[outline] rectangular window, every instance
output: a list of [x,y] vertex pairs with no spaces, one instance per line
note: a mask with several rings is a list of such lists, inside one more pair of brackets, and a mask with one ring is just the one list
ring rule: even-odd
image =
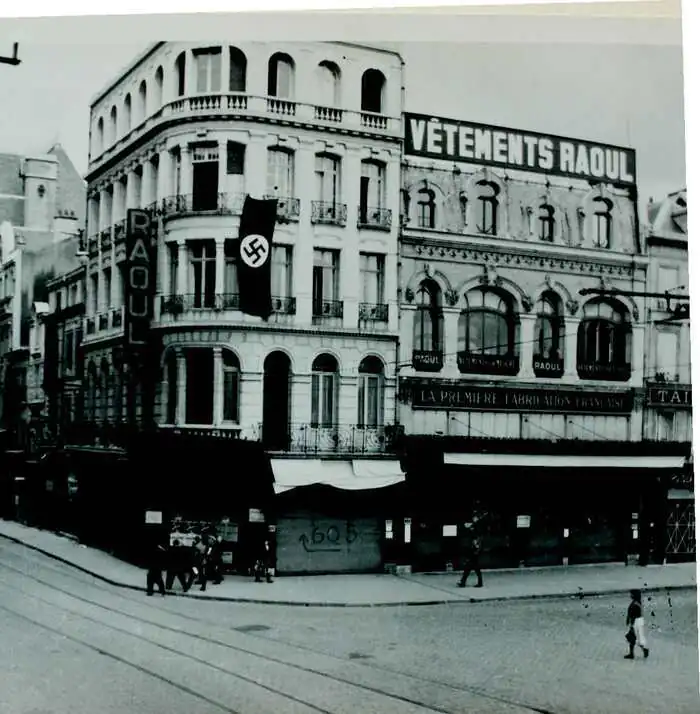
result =
[[239,372],[235,369],[224,366],[223,381],[223,420],[226,422],[238,423],[239,419],[238,411],[239,397]]
[[215,296],[215,246],[214,241],[197,241],[190,244],[191,278],[191,285],[194,308],[214,308]]
[[177,244],[173,243],[167,244],[168,256],[169,281],[170,295],[174,295],[178,293],[178,268],[179,256]]
[[378,374],[361,374],[359,378],[358,387],[358,409],[357,426],[360,428],[378,428],[383,422],[383,376]]
[[75,345],[74,340],[75,336],[73,331],[67,331],[64,336],[64,345],[62,359],[65,371],[71,373],[74,371],[75,363],[74,354],[75,356]]
[[230,141],[227,144],[227,175],[244,175],[245,155],[246,145]]
[[315,169],[317,188],[316,186],[317,200],[329,204],[335,204],[340,201],[341,165],[339,159],[331,156],[317,156]]
[[335,425],[335,419],[336,388],[337,382],[335,373],[317,373],[312,374],[312,426],[329,428]]
[[195,60],[197,81],[196,79],[197,92],[220,92],[222,88],[222,77],[221,48],[210,48],[212,49],[197,50],[193,53]]
[[382,209],[385,205],[385,165],[369,161],[362,162],[362,172],[360,188],[360,205],[361,221],[367,221],[367,211],[374,209]]
[[294,197],[294,156],[293,152],[273,148],[268,150],[267,175],[267,194],[271,196],[288,197]]
[[339,293],[339,251],[315,249],[314,254],[313,279],[313,311],[315,315],[323,315],[323,303],[330,301],[337,301]]
[[112,305],[111,291],[112,283],[112,274],[110,268],[106,268],[103,272],[103,305],[105,310],[109,309]]
[[[95,314],[98,312],[99,288],[99,282],[97,273],[95,273],[90,276],[91,286],[91,299],[89,308],[90,314]],[[57,307],[60,309],[60,306]]]
[[372,254],[360,253],[361,284],[362,296],[361,302],[374,305],[379,305],[384,303],[385,286],[385,256]]
[[292,289],[292,246],[280,245],[273,246],[271,271],[272,289],[272,296],[280,298],[287,298],[291,297]]
[[224,281],[225,305],[227,304],[227,300],[238,294],[239,291],[237,277],[237,253],[236,249],[237,245],[236,241],[226,240],[224,244],[224,256],[225,260],[224,271]]

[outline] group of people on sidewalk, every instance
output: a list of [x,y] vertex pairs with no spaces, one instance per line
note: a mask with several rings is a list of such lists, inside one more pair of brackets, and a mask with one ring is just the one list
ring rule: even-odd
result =
[[[157,586],[161,595],[172,590],[176,579],[179,581],[183,592],[188,592],[193,585],[199,585],[199,591],[205,591],[208,582],[217,585],[224,581],[221,542],[221,538],[205,534],[195,537],[191,546],[186,546],[178,539],[173,540],[172,544],[168,546],[160,544],[156,546],[149,560],[147,572],[147,595],[152,596]],[[264,575],[267,582],[271,583],[274,570],[273,555],[270,543],[266,540],[262,546],[252,569],[256,582],[261,582]]]

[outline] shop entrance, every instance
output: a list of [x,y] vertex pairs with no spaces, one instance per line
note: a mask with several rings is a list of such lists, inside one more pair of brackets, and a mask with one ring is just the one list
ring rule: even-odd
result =
[[272,451],[281,451],[288,448],[290,437],[291,376],[291,365],[289,357],[285,353],[277,351],[269,354],[264,363],[263,404],[263,443],[265,448]]

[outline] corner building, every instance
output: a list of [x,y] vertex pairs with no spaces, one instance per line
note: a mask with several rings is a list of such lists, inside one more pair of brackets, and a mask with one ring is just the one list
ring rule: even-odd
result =
[[[461,124],[466,132],[481,135],[481,152],[470,161],[440,155],[438,140],[432,142],[432,155],[420,149],[416,122],[408,115],[402,184],[400,389],[400,419],[406,430],[406,469],[413,500],[403,539],[404,553],[418,571],[457,567],[463,558],[466,535],[473,526],[483,535],[485,567],[623,561],[639,549],[638,535],[659,522],[651,510],[663,502],[661,478],[683,458],[663,445],[641,443],[646,331],[644,298],[611,294],[609,290],[645,291],[648,261],[640,245],[636,214],[636,188],[633,181],[603,180],[593,175],[593,161],[573,164],[564,171],[523,168],[514,148],[523,133]],[[605,148],[574,140],[566,144],[588,147],[590,157],[605,155]],[[617,149],[615,155],[625,154],[626,165],[632,170],[635,152]],[[500,134],[504,145],[484,143]],[[547,137],[549,147],[563,140]],[[636,521],[642,509],[648,522]]]
[[[148,389],[130,374],[123,350],[125,225],[128,208],[146,208],[157,226],[157,289],[151,332],[158,360],[153,414],[158,428],[150,449],[182,483],[214,482],[209,500],[240,537],[250,525],[246,482],[261,478],[262,461],[243,464],[235,442],[258,442],[271,459],[279,492],[307,484],[353,482],[369,459],[382,463],[371,471],[383,477],[402,479],[398,462],[385,459],[395,428],[395,367],[398,335],[397,266],[403,63],[397,54],[348,43],[158,43],[151,47],[95,99],[91,107],[91,145],[88,181],[88,251],[85,337],[85,415],[91,440],[108,446],[116,441],[126,416],[127,383],[133,379],[136,419],[148,418]],[[235,248],[244,195],[279,200],[272,258],[273,316],[266,322],[240,312]],[[379,520],[370,517],[352,529],[367,529],[364,546],[344,547],[342,556],[315,555],[302,548],[306,531],[321,528],[332,539],[349,524],[279,517],[278,524],[278,566],[281,571],[360,570],[381,567]],[[205,445],[198,462],[177,447],[194,439]],[[231,490],[215,497],[223,483]]]

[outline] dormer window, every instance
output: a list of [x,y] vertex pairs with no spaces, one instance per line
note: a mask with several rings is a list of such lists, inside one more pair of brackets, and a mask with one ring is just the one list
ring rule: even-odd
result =
[[538,236],[541,241],[550,243],[554,241],[555,224],[555,220],[554,216],[555,210],[553,206],[545,202],[538,207]]
[[435,205],[435,192],[427,187],[418,190],[417,211],[418,227],[434,229],[436,224]]
[[612,223],[612,214],[613,204],[610,199],[599,196],[593,199],[594,211],[593,238],[595,247],[605,248],[609,248],[611,243]]
[[478,190],[477,198],[480,206],[480,216],[477,226],[478,231],[483,234],[490,235],[496,235],[498,231],[498,207],[499,203],[498,196],[500,192],[498,185],[490,181],[482,180],[476,183]]

